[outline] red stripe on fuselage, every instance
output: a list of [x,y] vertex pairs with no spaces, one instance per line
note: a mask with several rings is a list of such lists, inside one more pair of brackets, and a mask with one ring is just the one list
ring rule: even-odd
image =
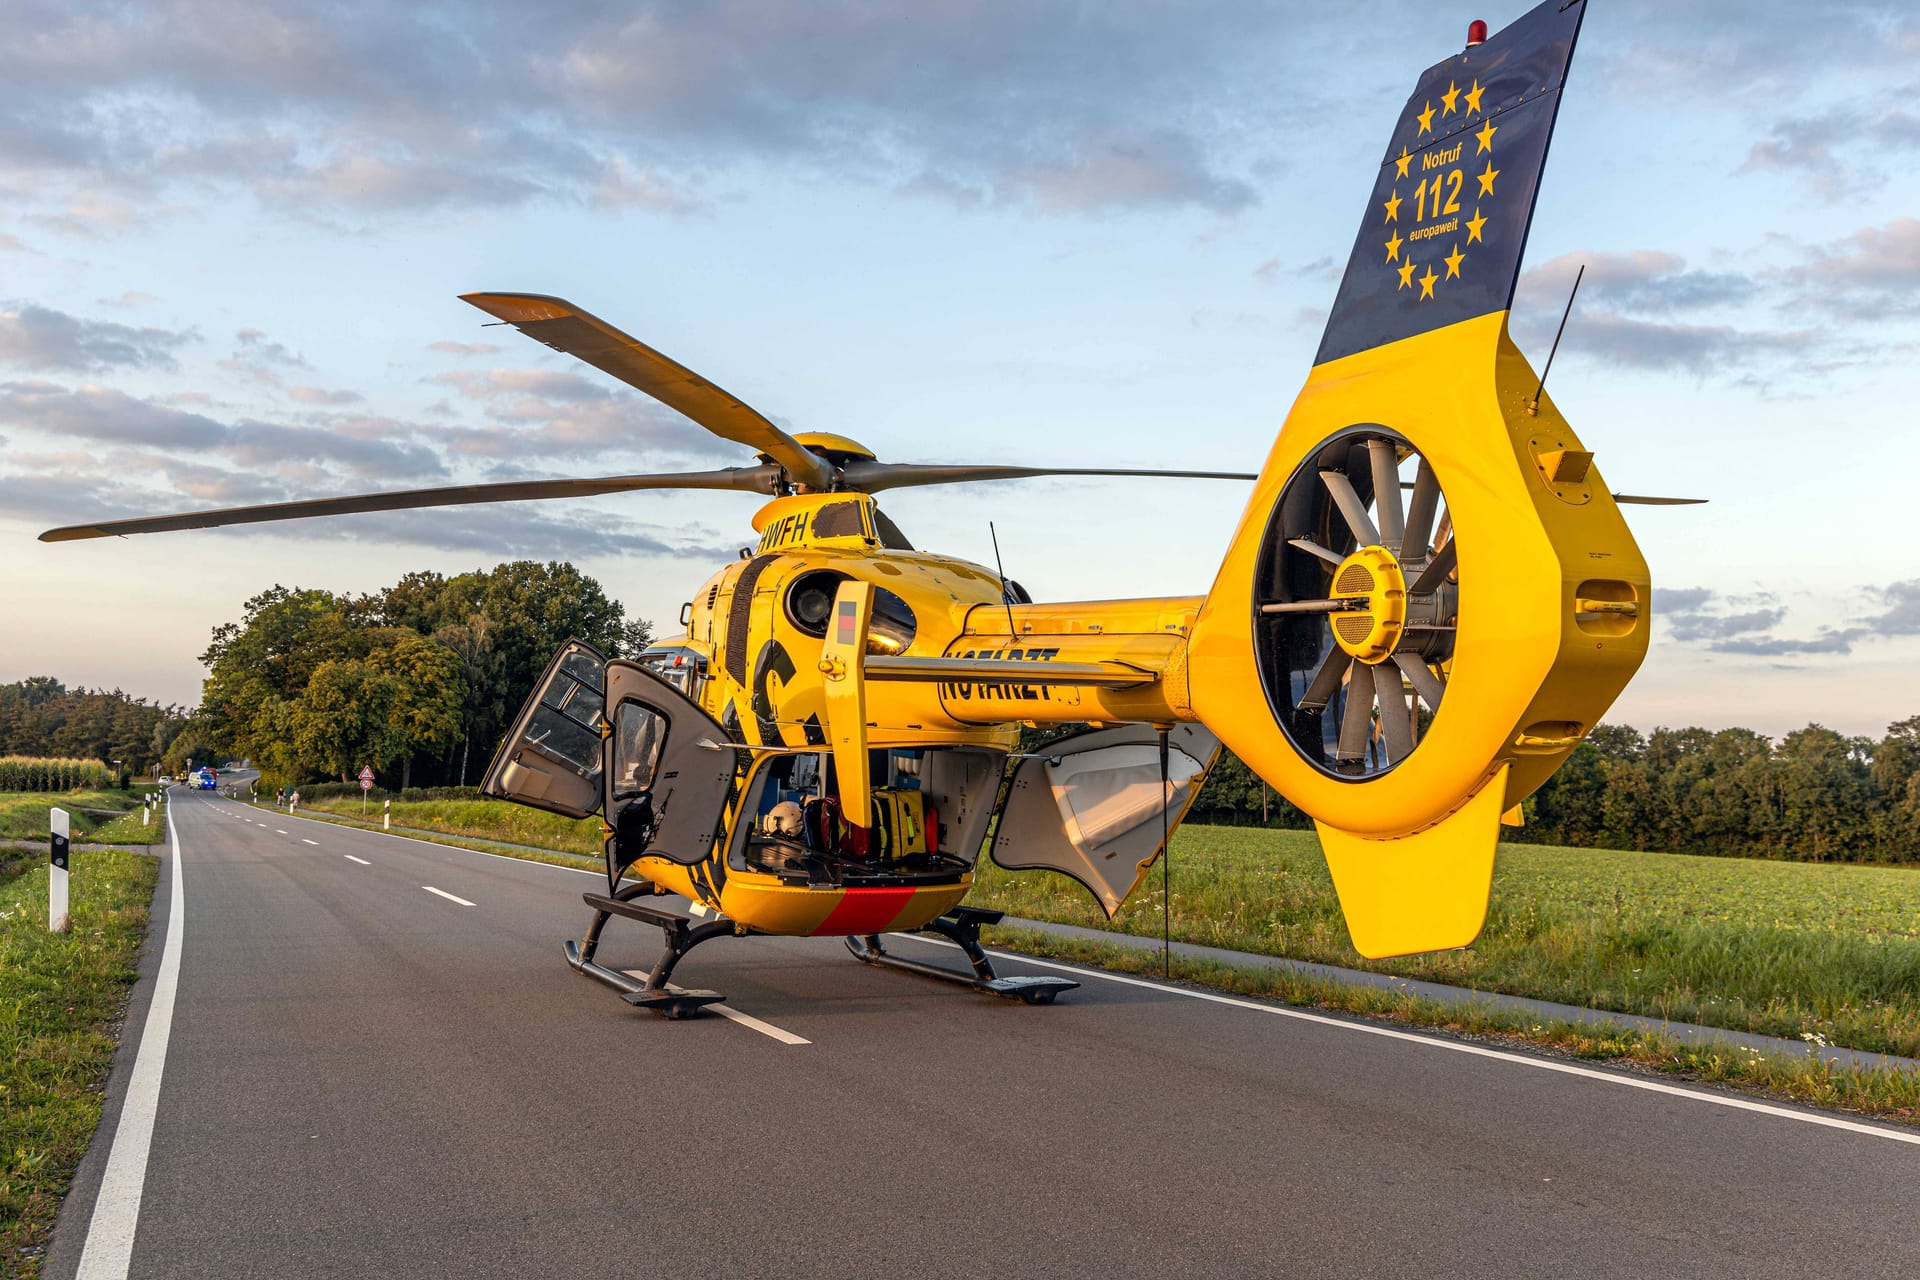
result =
[[884,931],[901,913],[913,898],[915,891],[912,887],[890,888],[853,888],[845,890],[843,898],[813,932],[815,936],[837,936],[871,934]]

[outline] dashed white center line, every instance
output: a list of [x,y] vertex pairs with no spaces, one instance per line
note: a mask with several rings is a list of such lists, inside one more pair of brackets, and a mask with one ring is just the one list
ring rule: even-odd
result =
[[279,829],[275,829],[277,834],[286,835],[290,834],[287,831]]
[[342,855],[348,860],[364,866],[368,866],[372,865],[369,861],[352,855]]
[[302,838],[302,842],[317,847],[317,842],[310,839]]
[[422,888],[429,892],[463,906],[472,907],[477,904],[429,885],[423,885]]

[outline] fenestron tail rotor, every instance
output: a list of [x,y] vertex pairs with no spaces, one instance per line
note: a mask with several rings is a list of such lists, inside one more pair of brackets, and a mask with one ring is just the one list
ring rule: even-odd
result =
[[[1441,489],[1432,466],[1403,439],[1380,428],[1360,428],[1335,436],[1308,458],[1282,491],[1259,574],[1262,588],[1256,599],[1263,676],[1287,734],[1308,761],[1337,776],[1361,780],[1384,773],[1417,751],[1426,721],[1442,703],[1457,619],[1456,556]],[[1412,470],[1411,497],[1403,504],[1402,472]]]

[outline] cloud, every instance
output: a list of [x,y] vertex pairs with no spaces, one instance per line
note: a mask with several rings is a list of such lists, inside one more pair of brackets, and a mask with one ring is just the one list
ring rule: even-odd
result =
[[335,407],[364,402],[364,396],[350,390],[332,390],[300,385],[291,385],[286,388],[287,395],[296,402],[311,405]]
[[[1838,356],[1835,339],[1815,328],[1773,329],[1754,327],[1750,320],[1756,306],[1777,296],[1777,281],[1743,272],[1692,269],[1681,256],[1662,251],[1640,250],[1623,253],[1596,251],[1567,253],[1523,272],[1516,288],[1514,329],[1521,343],[1543,355],[1553,340],[1566,300],[1578,279],[1579,293],[1562,342],[1568,352],[1583,352],[1620,367],[1692,374],[1702,378],[1718,374],[1754,377],[1748,371],[1758,367],[1770,378],[1784,368],[1798,374],[1826,371]],[[1739,325],[1718,318],[1727,313],[1741,317]]]
[[1818,308],[1846,320],[1871,321],[1920,315],[1920,219],[1901,215],[1883,226],[1867,227],[1831,243],[1804,250],[1801,262],[1780,272],[1778,277],[1796,292],[1795,303]]
[[[1283,8],[1207,0],[1181,5],[1125,0],[1094,6],[960,0],[934,7],[902,0],[792,5],[785,0],[540,7],[495,3],[356,6],[345,12],[283,0],[158,0],[142,6],[76,6],[29,0],[33,38],[0,44],[0,76],[17,103],[0,126],[0,188],[42,193],[42,223],[72,234],[107,234],[155,209],[169,190],[224,185],[303,216],[501,206],[542,199],[677,214],[699,211],[709,176],[754,165],[1024,204],[1047,213],[1183,206],[1230,213],[1253,201],[1242,152],[1273,131],[1299,92],[1285,89],[1327,52]],[[1269,116],[1255,128],[1248,102]]]
[[[1788,610],[1773,603],[1770,595],[1730,598],[1708,588],[1655,589],[1654,615],[1666,623],[1671,637],[1681,643],[1700,644],[1714,652],[1754,656],[1772,656],[1822,654],[1850,655],[1861,642],[1920,634],[1920,578],[1860,589],[1862,595],[1873,607],[1870,612],[1850,618],[1845,625],[1822,625],[1813,637],[1775,634],[1788,617]],[[1756,603],[1758,607],[1730,613],[1724,606]]]
[[429,351],[461,357],[468,357],[497,354],[505,349],[495,344],[480,342],[469,343],[450,341],[437,341],[426,347]]
[[263,330],[244,328],[235,333],[237,349],[228,357],[217,362],[220,367],[264,386],[280,387],[284,370],[305,370],[311,367],[305,360],[280,343],[269,341]]
[[73,388],[40,381],[0,383],[0,422],[23,431],[147,448],[210,454],[247,467],[272,467],[288,461],[310,461],[365,480],[436,479],[446,475],[445,463],[432,448],[392,429],[355,430],[353,424],[306,425],[246,419],[227,422],[131,396],[109,388],[89,385]]
[[1920,119],[1902,105],[1889,104],[1873,111],[1847,108],[1781,118],[1772,125],[1768,136],[1754,143],[1737,173],[1771,171],[1802,179],[1811,192],[1829,203],[1885,186],[1889,159],[1920,148]]
[[30,370],[91,372],[114,367],[176,369],[175,351],[194,339],[195,334],[155,328],[137,328],[110,322],[85,320],[47,307],[29,304],[0,312],[0,361]]
[[634,209],[681,214],[699,212],[707,207],[706,202],[690,194],[682,184],[653,166],[637,166],[622,154],[609,157],[599,179],[593,186],[589,195],[590,203],[602,209]]
[[1193,138],[1171,135],[1073,140],[1048,159],[1005,167],[990,181],[993,194],[1003,202],[1027,203],[1049,212],[1106,212],[1159,205],[1198,204],[1218,212],[1236,212],[1256,202],[1255,190],[1243,180],[1213,174]]

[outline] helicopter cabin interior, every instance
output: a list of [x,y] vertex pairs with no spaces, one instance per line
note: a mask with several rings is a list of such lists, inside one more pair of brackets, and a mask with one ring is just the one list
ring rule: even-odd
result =
[[743,793],[740,812],[748,820],[736,822],[728,859],[729,869],[773,875],[790,885],[887,886],[956,883],[973,868],[973,853],[980,849],[999,788],[1003,753],[971,747],[879,748],[871,752],[873,825],[865,829],[849,824],[841,814],[831,752],[806,750],[778,752],[761,757]]

